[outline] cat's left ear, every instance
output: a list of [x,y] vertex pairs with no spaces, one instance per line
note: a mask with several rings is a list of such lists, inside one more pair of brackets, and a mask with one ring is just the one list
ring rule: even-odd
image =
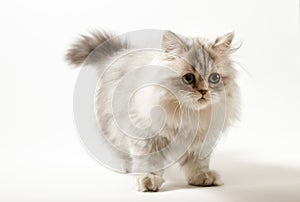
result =
[[187,46],[184,41],[184,39],[174,33],[170,31],[166,31],[163,35],[162,39],[162,43],[161,46],[164,52],[169,53],[175,54],[179,54],[187,50]]
[[228,33],[219,37],[217,37],[212,46],[212,48],[215,52],[220,53],[225,53],[225,54],[230,52],[232,43],[234,36],[234,32],[229,32],[231,33]]

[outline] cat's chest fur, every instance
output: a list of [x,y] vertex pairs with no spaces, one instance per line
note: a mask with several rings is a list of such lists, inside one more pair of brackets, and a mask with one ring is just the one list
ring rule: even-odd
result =
[[[187,152],[195,152],[201,150],[201,145],[209,128],[211,120],[211,107],[209,106],[202,110],[194,110],[179,108],[177,102],[171,103],[173,102],[164,103],[161,97],[164,93],[163,92],[159,93],[155,88],[150,89],[136,93],[131,106],[130,115],[131,119],[136,126],[140,128],[146,128],[151,126],[156,121],[161,121],[163,118],[163,127],[157,132],[155,130],[151,136],[156,136],[156,138],[152,139],[151,144],[139,144],[140,146],[149,148],[145,150],[152,151],[164,148],[173,141],[181,141],[183,146],[187,141],[190,145]],[[158,114],[152,113],[156,107],[161,106],[158,109]],[[155,94],[152,90],[156,90]]]

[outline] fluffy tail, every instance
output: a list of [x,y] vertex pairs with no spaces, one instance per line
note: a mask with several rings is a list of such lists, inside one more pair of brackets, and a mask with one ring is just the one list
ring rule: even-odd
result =
[[[111,55],[123,49],[127,48],[127,43],[122,41],[113,35],[113,34],[102,31],[93,31],[95,32],[91,32],[87,35],[81,35],[81,37],[72,45],[70,49],[69,48],[65,57],[68,62],[73,65],[78,66],[82,64],[92,51],[96,49],[99,45],[104,44],[104,46],[100,48],[102,49],[100,54],[96,54],[99,56]],[[103,42],[108,42],[106,43]],[[100,59],[102,58],[97,58]]]

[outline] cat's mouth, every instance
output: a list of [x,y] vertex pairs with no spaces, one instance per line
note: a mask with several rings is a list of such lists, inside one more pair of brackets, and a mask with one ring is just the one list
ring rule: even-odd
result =
[[199,100],[198,98],[198,102],[201,104],[204,104],[206,101],[207,100],[203,97],[202,96]]

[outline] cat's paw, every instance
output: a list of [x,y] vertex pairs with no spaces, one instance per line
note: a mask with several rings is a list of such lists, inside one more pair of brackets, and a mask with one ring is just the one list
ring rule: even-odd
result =
[[137,179],[137,187],[138,191],[145,192],[154,192],[158,191],[162,184],[163,184],[164,180],[162,176],[154,174],[147,174],[145,175],[139,176]]
[[196,174],[187,180],[190,185],[199,186],[220,186],[224,184],[219,174],[215,171],[200,171],[200,172]]

